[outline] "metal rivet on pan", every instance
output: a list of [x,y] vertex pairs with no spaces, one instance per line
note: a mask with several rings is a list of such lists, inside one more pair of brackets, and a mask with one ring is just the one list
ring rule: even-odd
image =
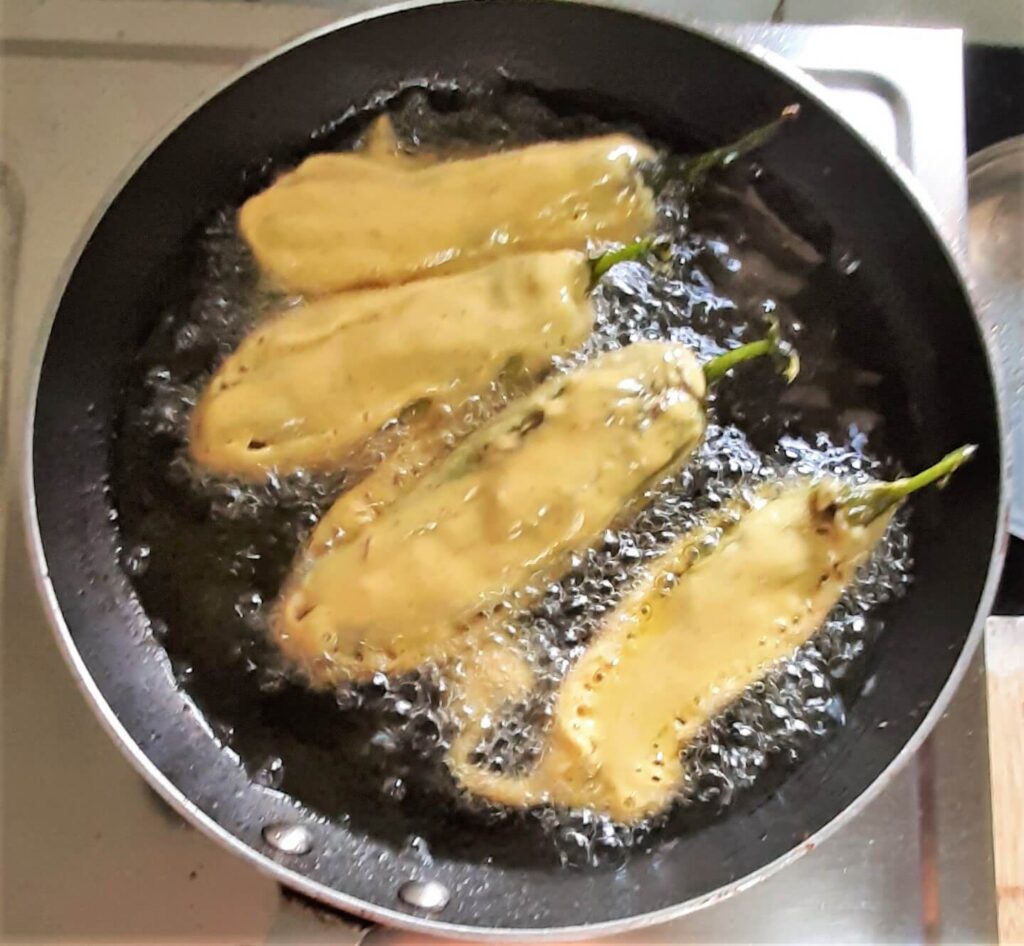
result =
[[284,853],[296,855],[307,854],[312,848],[312,837],[308,829],[301,825],[280,823],[266,826],[262,832],[263,839],[271,846]]
[[399,888],[398,897],[407,904],[418,909],[431,912],[438,912],[444,909],[450,900],[450,893],[444,885],[436,881],[411,880],[406,882]]

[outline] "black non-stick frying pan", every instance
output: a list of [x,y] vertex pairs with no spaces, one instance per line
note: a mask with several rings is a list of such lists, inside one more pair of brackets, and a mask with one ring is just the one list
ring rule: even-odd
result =
[[[626,929],[692,911],[788,861],[866,804],[925,737],[963,674],[991,601],[1005,537],[999,399],[976,318],[955,266],[901,171],[887,165],[817,98],[810,84],[783,65],[695,31],[610,9],[548,0],[465,1],[411,6],[339,24],[274,54],[213,96],[148,153],[106,208],[77,258],[56,312],[38,378],[28,476],[34,557],[62,647],[88,699],[131,760],[169,802],[202,829],[284,883],[339,908],[378,921],[449,934],[564,937]],[[881,368],[900,383],[901,459],[913,466],[965,441],[979,443],[978,457],[946,488],[914,502],[915,581],[910,593],[887,610],[887,628],[872,657],[876,683],[853,704],[846,725],[788,776],[783,791],[762,791],[704,826],[634,854],[624,868],[571,870],[545,859],[494,857],[500,838],[479,827],[436,851],[430,865],[363,821],[323,821],[283,794],[255,785],[176,685],[142,607],[120,566],[116,500],[109,488],[111,441],[134,356],[161,313],[168,286],[180,277],[183,249],[207,213],[235,197],[242,172],[256,157],[286,154],[315,129],[408,79],[492,80],[499,73],[598,112],[627,116],[657,139],[726,141],[794,100],[802,106],[801,122],[762,155],[772,174],[808,201],[860,256],[861,274],[879,305],[865,314],[864,332],[881,339]],[[419,910],[398,894],[408,880],[434,881],[447,892],[446,905],[434,912]]]

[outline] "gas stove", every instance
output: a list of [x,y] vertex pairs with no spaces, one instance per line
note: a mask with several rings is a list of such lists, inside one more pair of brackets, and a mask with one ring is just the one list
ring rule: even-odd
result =
[[[53,643],[25,559],[14,481],[7,484],[13,512],[7,517],[3,635],[3,942],[92,940],[107,943],[411,943],[416,937],[362,925],[287,896],[273,883],[177,819],[130,769],[83,705]],[[6,283],[9,435],[22,430],[25,377],[61,264],[82,228],[133,153],[179,112],[257,53],[336,17],[338,8],[168,0],[53,0],[12,6],[3,27],[8,138],[0,174]],[[787,943],[990,942],[996,937],[983,671],[980,653],[949,711],[916,758],[859,817],[801,859],[753,888],[673,923],[606,941],[665,943],[783,942]],[[848,27],[730,26],[717,31],[761,44],[813,74],[845,117],[887,158],[909,164],[931,204],[938,228],[964,260],[965,180],[960,31]],[[11,444],[5,469],[20,468],[20,444]],[[643,5],[665,16],[668,2],[649,2]],[[342,12],[375,6],[348,2]]]

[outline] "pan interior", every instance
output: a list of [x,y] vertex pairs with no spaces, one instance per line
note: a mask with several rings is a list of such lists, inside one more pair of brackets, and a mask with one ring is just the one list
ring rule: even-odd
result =
[[[495,831],[517,839],[489,854],[497,861],[601,866],[704,824],[773,769],[774,780],[840,724],[866,678],[870,647],[884,625],[877,605],[902,594],[910,575],[909,535],[904,518],[814,642],[753,690],[691,749],[685,803],[671,825],[618,826],[590,814],[543,810],[526,819],[491,810],[461,811],[441,758],[449,733],[435,674],[427,672],[317,695],[276,656],[267,631],[279,590],[311,525],[363,464],[358,453],[342,474],[286,476],[257,486],[196,470],[187,451],[189,415],[216,365],[273,306],[262,294],[253,263],[235,228],[235,208],[224,208],[207,224],[192,266],[194,288],[166,314],[142,350],[117,441],[113,478],[127,571],[184,688],[257,783],[286,793],[329,819],[345,816],[354,827],[431,857],[469,850]],[[486,747],[487,763],[507,769],[528,766],[544,741],[544,719],[560,679],[642,566],[704,517],[787,470],[833,473],[852,480],[891,473],[910,422],[894,407],[906,402],[898,383],[857,340],[866,313],[877,313],[853,251],[752,161],[741,161],[690,196],[679,177],[660,187],[660,230],[674,240],[671,263],[620,266],[597,289],[595,332],[563,368],[613,348],[648,338],[684,342],[706,358],[764,333],[766,311],[779,319],[785,335],[799,342],[806,377],[788,389],[771,363],[736,372],[713,396],[712,426],[697,460],[656,488],[645,509],[612,531],[517,622],[540,681],[535,699],[507,708]],[[405,147],[445,153],[492,149],[613,130],[603,122],[507,85],[409,89],[386,104]],[[313,138],[317,149],[349,146],[366,119],[362,115]]]

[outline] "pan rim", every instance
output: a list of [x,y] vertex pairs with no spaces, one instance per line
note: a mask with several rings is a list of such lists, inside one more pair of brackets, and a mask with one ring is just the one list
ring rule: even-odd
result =
[[450,4],[468,4],[473,0],[400,0],[396,3],[346,16],[305,33],[251,61],[185,109],[142,148],[115,179],[83,229],[62,266],[35,341],[28,376],[20,492],[28,555],[35,584],[59,648],[80,691],[113,741],[132,766],[175,811],[217,843],[246,860],[265,875],[332,908],[369,921],[411,931],[465,940],[535,942],[569,940],[634,931],[680,918],[756,885],[823,842],[867,807],[894,779],[931,733],[967,673],[995,597],[1008,539],[1010,465],[1008,399],[991,338],[986,333],[964,268],[944,237],[930,198],[900,159],[877,151],[827,100],[818,82],[784,58],[747,39],[722,36],[721,30],[688,17],[671,18],[624,9],[612,0],[554,0],[572,6],[598,8],[684,30],[758,64],[798,89],[870,150],[909,199],[940,249],[971,309],[985,355],[996,406],[998,438],[1001,454],[997,520],[985,581],[970,631],[946,682],[906,743],[876,778],[849,805],[807,839],[751,873],[707,893],[661,909],[614,920],[546,928],[483,927],[447,922],[370,903],[310,879],[242,841],[204,812],[155,766],[126,730],[88,670],[66,622],[50,577],[37,514],[34,469],[34,429],[41,371],[49,337],[70,278],[92,234],[124,186],[175,129],[223,91],[266,64],[308,42],[362,22],[415,10]]

